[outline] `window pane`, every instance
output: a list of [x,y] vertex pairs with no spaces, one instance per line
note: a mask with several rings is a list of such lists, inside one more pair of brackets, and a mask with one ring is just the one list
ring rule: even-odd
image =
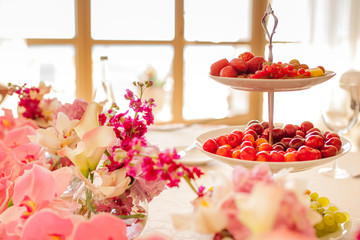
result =
[[170,40],[174,38],[174,0],[134,0],[130,1],[108,0],[91,0],[91,15],[92,37],[96,39],[136,40]]
[[136,46],[132,45],[118,46],[104,46],[98,45],[93,48],[93,76],[95,89],[99,92],[102,76],[102,69],[100,59],[101,56],[108,56],[108,70],[107,77],[111,87],[116,102],[120,107],[120,109],[128,109],[128,102],[124,98],[126,89],[136,90],[131,82],[142,80],[152,80],[155,84],[145,92],[145,98],[154,98],[155,102],[158,106],[154,109],[155,121],[170,121],[172,118],[171,110],[173,85],[172,66],[174,52],[172,46]]
[[15,36],[25,38],[73,38],[75,34],[75,29],[74,0],[34,0],[30,1],[26,0],[4,0],[0,2],[0,36]]
[[184,106],[183,113],[186,120],[206,118],[222,118],[230,115],[239,114],[247,114],[249,103],[248,92],[230,90],[230,87],[221,84],[208,77],[209,70],[212,63],[223,58],[230,60],[234,57],[245,51],[249,51],[249,47],[245,46],[236,49],[231,46],[218,45],[216,46],[189,46],[185,48],[184,55],[184,67],[185,71],[184,76]]
[[221,1],[213,0],[184,0],[185,22],[185,39],[189,41],[212,41],[216,42],[221,41],[228,41],[249,40],[251,36],[251,9],[252,5],[250,0],[225,0]]
[[74,101],[76,93],[75,78],[75,74],[74,57],[75,51],[73,46],[29,46],[29,55],[31,56],[32,78],[32,82],[37,84],[40,81],[44,81],[47,85],[51,85],[54,90],[51,95],[47,95],[50,97],[57,97],[62,103],[68,102],[70,103]]
[[[273,41],[302,41],[309,40],[311,31],[313,28],[311,22],[313,22],[313,19],[311,19],[310,12],[311,3],[307,0],[299,2],[298,0],[272,0],[272,8],[276,17],[278,18],[278,25],[276,29],[276,32],[273,37]],[[269,24],[267,28],[271,34],[273,27],[273,16],[268,16]]]

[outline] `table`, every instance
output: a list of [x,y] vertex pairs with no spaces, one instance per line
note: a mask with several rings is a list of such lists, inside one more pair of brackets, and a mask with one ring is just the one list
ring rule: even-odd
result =
[[[303,179],[308,182],[308,186],[311,191],[316,191],[322,196],[326,196],[333,203],[350,214],[352,226],[349,232],[340,239],[348,240],[354,239],[354,235],[360,228],[360,178],[342,179],[334,179],[319,174],[318,170],[323,167],[331,166],[331,163],[301,172],[290,173],[288,178],[298,178]],[[172,237],[172,239],[192,239],[194,240],[211,239],[211,236],[200,235],[193,232],[180,232],[173,229],[171,219],[171,213],[184,213],[192,211],[192,206],[190,202],[197,196],[192,191],[189,186],[182,182],[179,188],[173,188],[165,190],[149,204],[149,218],[143,234],[154,232],[158,232],[166,234]],[[148,131],[147,139],[154,144],[158,144],[161,148],[178,147],[182,149],[191,144],[200,133],[211,129],[221,127],[217,125],[191,125],[193,126],[183,128],[165,131],[153,130]],[[232,168],[224,163],[209,159],[199,151],[200,154],[196,154],[192,156],[191,162],[198,160],[202,164],[198,166],[206,173],[198,182],[206,186],[211,186],[211,182],[210,172],[231,174]],[[346,169],[354,175],[360,175],[360,152],[349,152],[337,160],[341,167]]]

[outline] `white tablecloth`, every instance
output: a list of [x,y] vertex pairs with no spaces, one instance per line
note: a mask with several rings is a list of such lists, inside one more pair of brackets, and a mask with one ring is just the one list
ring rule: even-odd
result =
[[[355,234],[360,228],[360,178],[339,179],[335,179],[319,174],[318,169],[325,167],[329,167],[332,163],[301,172],[290,173],[288,178],[300,178],[308,182],[308,188],[312,191],[317,191],[319,195],[328,197],[330,201],[350,214],[352,226],[346,235],[340,238],[346,240],[355,239]],[[149,205],[149,218],[143,234],[154,232],[159,232],[164,233],[172,237],[172,239],[211,239],[211,236],[205,236],[197,234],[193,232],[178,232],[173,228],[171,220],[171,213],[183,213],[192,211],[192,206],[190,202],[196,197],[189,186],[185,183],[181,183],[180,188],[175,188],[167,189],[158,196]],[[198,135],[207,130],[220,127],[216,126],[194,125],[186,128],[170,131],[150,131],[147,135],[148,140],[152,143],[157,144],[162,148],[177,147],[184,148],[192,143]],[[189,156],[190,164],[199,160],[199,166],[206,174],[210,171],[221,172],[231,175],[232,168],[224,163],[209,159],[200,152]],[[354,175],[360,175],[360,152],[350,152],[338,159],[339,165],[347,170]],[[206,186],[211,186],[212,181],[208,173],[200,179],[199,184]]]

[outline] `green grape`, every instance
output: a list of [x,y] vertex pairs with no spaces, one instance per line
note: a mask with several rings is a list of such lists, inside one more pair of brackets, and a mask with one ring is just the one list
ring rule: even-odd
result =
[[324,216],[326,214],[333,215],[333,212],[328,210],[325,210],[323,213]]
[[346,221],[347,223],[350,219],[350,216],[347,212],[343,211],[342,212],[346,217]]
[[325,231],[331,233],[337,231],[338,227],[338,225],[336,224],[330,225],[326,225],[326,223],[323,231]]
[[329,199],[325,197],[319,197],[317,200],[317,202],[319,202],[321,207],[325,207],[329,205]]
[[338,207],[334,205],[332,205],[328,207],[328,210],[332,212],[334,212],[338,211]]
[[310,195],[311,201],[317,201],[315,200],[319,197],[318,193],[314,192],[313,191]]
[[318,213],[323,214],[325,210],[326,209],[322,207],[318,207],[317,210]]
[[320,231],[324,229],[325,225],[323,221],[322,221],[318,223],[314,225],[314,226],[316,230],[320,230]]
[[334,211],[334,216],[337,223],[344,223],[346,220],[346,215],[342,212],[336,211],[335,213]]
[[318,203],[316,202],[310,202],[310,208],[314,209],[316,211],[318,208]]
[[331,226],[335,224],[335,220],[334,216],[333,216],[329,214],[325,214],[323,217],[324,224],[328,226]]

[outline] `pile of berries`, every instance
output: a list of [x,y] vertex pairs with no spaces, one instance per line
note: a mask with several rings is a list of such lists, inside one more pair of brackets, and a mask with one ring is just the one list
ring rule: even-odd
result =
[[313,160],[335,156],[341,150],[342,144],[341,140],[338,134],[326,131],[322,132],[317,128],[311,122],[307,121],[302,122],[301,125],[287,124],[282,127],[273,127],[273,144],[269,144],[269,133],[268,122],[264,121],[253,120],[249,122],[244,130],[237,130],[208,139],[203,144],[203,150],[220,156],[245,160],[272,162],[288,162]]
[[310,72],[305,70],[304,68],[297,69],[296,70],[292,64],[284,64],[280,62],[276,63],[270,63],[266,62],[265,64],[264,62],[262,69],[255,72],[251,77],[252,78],[258,78],[256,79],[263,78],[277,79],[282,78],[295,78],[306,77],[310,77]]
[[321,76],[325,74],[325,70],[321,65],[316,68],[309,68],[306,64],[302,64],[296,59],[291,60],[289,63],[281,63],[283,62],[273,63],[267,62],[263,57],[259,56],[255,56],[250,52],[245,52],[236,57],[229,61],[225,58],[218,61],[212,64],[210,68],[210,75],[215,76],[237,78],[235,77],[248,78],[254,78],[258,79],[261,78],[268,79],[291,78],[303,78]]

